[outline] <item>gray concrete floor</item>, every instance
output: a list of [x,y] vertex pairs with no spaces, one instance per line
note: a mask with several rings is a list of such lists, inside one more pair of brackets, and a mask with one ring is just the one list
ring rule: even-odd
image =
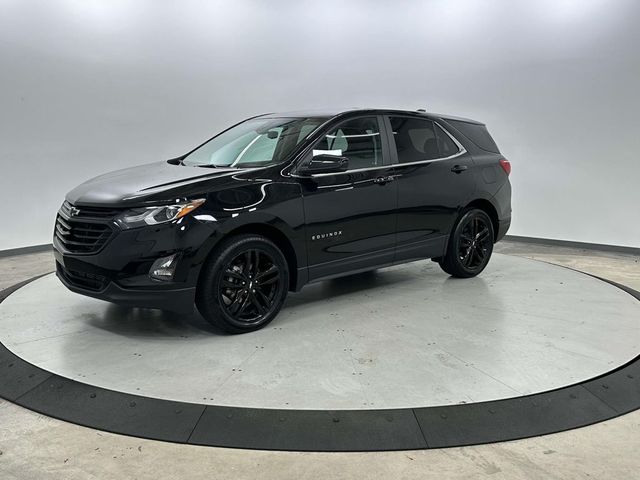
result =
[[[579,478],[622,479],[636,478],[640,465],[640,411],[585,428],[524,440],[480,446],[437,450],[374,453],[303,453],[252,451],[178,445],[105,433],[48,418],[0,400],[0,479],[87,479],[155,478],[250,479],[257,478],[334,479],[484,478],[501,479],[575,479]],[[571,266],[640,289],[640,264],[637,256],[506,242],[496,245],[496,251]],[[49,253],[0,259],[1,289],[28,277],[51,270],[52,261]]]

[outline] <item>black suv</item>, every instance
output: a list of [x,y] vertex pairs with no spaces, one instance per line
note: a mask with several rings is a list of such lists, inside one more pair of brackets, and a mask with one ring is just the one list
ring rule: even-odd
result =
[[68,193],[55,221],[54,246],[58,277],[71,291],[125,305],[191,312],[195,303],[204,318],[227,331],[238,333],[262,328],[276,316],[289,290],[298,291],[307,283],[429,257],[454,277],[474,277],[487,266],[495,242],[504,237],[511,220],[509,166],[482,122],[418,111],[355,109],[337,111],[265,114],[238,123],[179,158],[121,170],[91,179]]

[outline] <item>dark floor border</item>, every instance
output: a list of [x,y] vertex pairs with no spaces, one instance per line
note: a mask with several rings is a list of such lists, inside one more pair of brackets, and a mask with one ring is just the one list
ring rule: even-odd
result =
[[514,242],[527,243],[532,244],[563,247],[610,252],[611,252],[635,255],[640,255],[640,247],[633,247],[605,244],[591,243],[585,242],[562,240],[533,237],[510,235],[506,235],[503,240]]
[[23,247],[16,248],[10,249],[0,250],[0,258],[27,254],[38,253],[52,250],[52,245],[50,242],[49,244],[45,244]]
[[[613,371],[580,383],[536,394],[493,401],[436,407],[376,410],[288,410],[226,407],[169,401],[119,392],[89,385],[56,375],[32,365],[15,355],[0,343],[0,397],[24,407],[48,416],[80,425],[114,433],[157,440],[207,446],[296,451],[386,451],[453,447],[513,440],[563,431],[589,425],[616,417],[640,408],[640,356]],[[0,291],[0,302],[21,287],[38,277],[26,281]],[[625,291],[640,301],[640,292],[604,279],[596,277]]]

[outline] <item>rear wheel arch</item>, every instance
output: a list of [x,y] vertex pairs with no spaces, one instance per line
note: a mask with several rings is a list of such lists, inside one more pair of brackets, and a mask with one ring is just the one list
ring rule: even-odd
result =
[[488,215],[492,222],[494,238],[494,243],[496,240],[496,236],[498,235],[499,227],[499,220],[497,210],[494,206],[489,200],[483,199],[476,199],[469,203],[464,207],[463,212],[465,212],[472,208],[476,208],[484,211]]
[[489,262],[493,250],[495,235],[493,231],[493,222],[485,208],[475,205],[470,205],[463,210],[448,240],[446,253],[441,257],[434,259],[447,274],[460,278],[471,278],[481,273]]

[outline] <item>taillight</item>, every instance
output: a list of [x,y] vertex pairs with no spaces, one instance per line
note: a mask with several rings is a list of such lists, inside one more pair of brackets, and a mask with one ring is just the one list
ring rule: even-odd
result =
[[506,159],[505,160],[504,158],[499,160],[500,165],[503,169],[508,176],[511,172],[511,166],[510,162]]

